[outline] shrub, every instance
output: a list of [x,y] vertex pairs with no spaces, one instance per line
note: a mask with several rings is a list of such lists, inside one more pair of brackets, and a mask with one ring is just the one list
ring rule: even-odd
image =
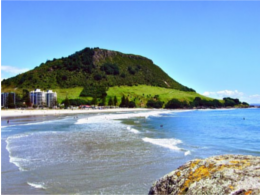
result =
[[117,64],[116,64],[107,63],[103,64],[100,68],[101,71],[105,71],[107,73],[105,74],[112,75],[118,75],[119,73],[119,68]]
[[98,74],[96,74],[95,76],[94,74],[94,79],[98,81],[102,79],[102,75]]
[[147,104],[145,105],[149,108],[162,108],[163,104],[163,102],[159,101],[152,100],[148,100]]
[[129,109],[130,108],[132,108],[136,107],[136,105],[134,101],[130,101],[128,104]]
[[182,108],[183,106],[182,102],[177,99],[173,98],[175,99],[170,100],[165,106],[165,108],[169,109]]

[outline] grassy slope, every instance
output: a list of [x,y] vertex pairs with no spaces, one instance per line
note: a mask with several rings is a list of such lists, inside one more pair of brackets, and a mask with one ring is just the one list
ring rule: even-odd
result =
[[[79,96],[81,92],[83,89],[83,87],[77,87],[73,88],[69,88],[63,89],[59,88],[57,89],[53,89],[53,91],[57,93],[57,100],[60,104],[66,97],[69,99],[75,99],[79,98]],[[81,98],[79,99],[83,99],[85,98]]]
[[[170,100],[174,98],[175,98],[182,101],[191,101],[196,97],[200,97],[207,100],[212,100],[212,99],[199,94],[195,92],[186,92],[173,89],[157,87],[153,86],[141,85],[137,85],[139,86],[120,86],[110,87],[108,91],[107,92],[107,97],[106,101],[108,102],[109,98],[112,97],[116,96],[118,100],[118,105],[122,99],[120,98],[124,95],[129,98],[130,102],[131,101],[135,100],[137,106],[145,106],[148,100],[153,98],[155,95],[159,95],[159,100],[164,102],[166,103]],[[74,88],[57,88],[51,89],[55,92],[57,92],[58,99],[58,103],[61,103],[67,96],[68,98],[69,99],[79,99],[90,100],[93,98],[89,97],[79,97],[80,94],[83,89],[83,87],[76,87]],[[5,90],[7,91],[13,91],[17,93],[22,93],[22,90],[19,89],[15,90],[12,88],[8,89]]]
[[166,103],[170,100],[174,98],[178,99],[182,101],[191,101],[196,97],[200,97],[203,99],[212,100],[212,99],[201,95],[195,92],[186,92],[173,89],[164,88],[151,86],[141,85],[137,85],[139,86],[131,86],[133,87],[126,86],[122,86],[118,87],[118,86],[114,87],[110,87],[107,93],[108,94],[108,98],[111,97],[117,96],[117,98],[121,97],[117,101],[121,101],[121,98],[124,95],[129,98],[130,101],[136,100],[135,101],[138,106],[145,106],[148,100],[153,98],[155,95],[159,95],[159,100],[164,102]]

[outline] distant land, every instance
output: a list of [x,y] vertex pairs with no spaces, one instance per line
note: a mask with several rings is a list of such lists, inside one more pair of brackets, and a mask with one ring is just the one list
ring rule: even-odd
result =
[[[193,89],[181,84],[170,77],[158,66],[153,63],[153,61],[143,56],[131,54],[124,54],[120,52],[103,49],[98,48],[86,48],[67,57],[63,57],[58,59],[48,60],[31,70],[8,79],[5,79],[1,82],[2,86],[2,92],[15,92],[22,95],[25,90],[30,91],[37,88],[44,90],[52,89],[58,93],[58,103],[64,102],[65,99],[77,100],[83,100],[79,103],[90,103],[96,98],[96,104],[103,102],[102,105],[112,104],[108,102],[113,98],[116,99],[117,105],[121,104],[123,95],[128,101],[134,102],[136,107],[146,107],[148,102],[150,101],[152,108],[154,103],[159,102],[161,107],[174,98],[183,104],[182,107],[190,107],[194,106],[192,103],[197,97],[197,103],[195,106],[209,106],[218,107],[225,102],[222,101],[212,99],[199,94]],[[209,105],[203,101],[211,102]]]
[[251,103],[250,106],[260,107],[260,104],[258,103]]

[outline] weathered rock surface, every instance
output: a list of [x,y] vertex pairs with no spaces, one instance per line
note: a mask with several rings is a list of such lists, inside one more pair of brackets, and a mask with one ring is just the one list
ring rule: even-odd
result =
[[174,195],[179,194],[198,195],[207,194],[213,195],[218,194],[243,195],[260,195],[260,157],[251,156],[235,155],[223,155],[208,158],[203,160],[197,159],[188,162],[174,171],[166,175],[158,181],[154,183],[149,192],[149,194],[158,194],[162,195],[166,194],[170,194]]

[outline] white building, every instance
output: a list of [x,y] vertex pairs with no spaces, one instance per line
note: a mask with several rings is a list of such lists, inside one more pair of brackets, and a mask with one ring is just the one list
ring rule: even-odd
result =
[[44,106],[53,107],[56,103],[57,99],[57,95],[56,92],[52,92],[52,90],[48,90],[47,92],[43,91],[42,91],[39,89],[35,89],[35,90],[30,92],[30,99],[32,104],[35,105],[40,106]]
[[47,107],[52,107],[56,105],[57,99],[57,93],[52,91],[53,90],[48,90],[46,94],[46,101]]
[[31,102],[33,105],[42,106],[46,105],[46,92],[42,91],[39,89],[35,89],[35,90],[30,92],[30,98]]

